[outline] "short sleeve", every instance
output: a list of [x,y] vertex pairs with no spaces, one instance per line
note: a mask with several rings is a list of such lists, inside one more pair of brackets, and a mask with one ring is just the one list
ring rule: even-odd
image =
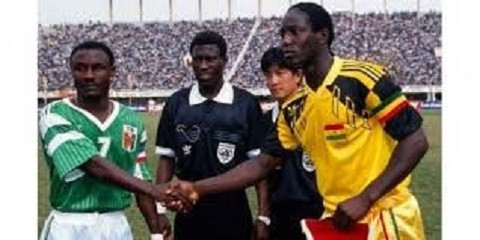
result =
[[52,160],[54,167],[61,179],[65,179],[66,175],[71,172],[94,156],[99,155],[97,148],[93,142],[82,133],[70,122],[58,114],[54,113],[46,113],[40,118],[39,125],[40,133],[43,145],[46,153]]
[[392,82],[390,75],[384,73],[374,85],[367,95],[365,102],[366,107],[370,114],[384,126],[384,130],[393,138],[397,140],[401,140],[420,128],[422,124],[422,118],[418,112],[411,106],[399,87]]
[[278,138],[283,148],[290,150],[294,150],[300,147],[300,143],[290,127],[287,122],[283,113],[283,111],[280,111],[279,115],[276,122],[276,127]]
[[155,153],[160,156],[175,157],[174,147],[172,140],[172,136],[174,136],[174,126],[173,122],[171,98],[167,102],[162,113],[157,130],[156,141],[156,149]]
[[247,155],[250,158],[257,157],[260,153],[260,147],[262,142],[265,135],[263,130],[262,132],[263,124],[263,116],[261,108],[259,102],[253,97],[251,107],[247,110],[249,125],[250,123],[250,129],[248,134],[249,140],[248,138]]
[[281,158],[285,154],[285,150],[290,150],[297,149],[300,145],[296,138],[291,131],[286,122],[281,112],[275,123],[269,129],[264,139],[262,147],[261,152],[272,156]]

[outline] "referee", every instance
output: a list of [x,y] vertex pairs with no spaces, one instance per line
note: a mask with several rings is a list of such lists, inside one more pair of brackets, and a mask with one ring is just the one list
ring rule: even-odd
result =
[[[192,56],[192,66],[197,83],[188,88],[182,89],[173,94],[167,101],[160,120],[157,132],[156,152],[160,157],[157,173],[157,183],[164,183],[170,181],[174,175],[180,180],[196,181],[221,174],[235,167],[245,160],[259,154],[259,147],[262,135],[260,130],[262,115],[260,105],[253,95],[244,90],[234,87],[223,79],[223,74],[227,59],[227,44],[223,37],[214,31],[204,31],[197,34],[192,41],[189,49]],[[175,220],[174,239],[181,240],[203,239],[216,240],[241,240],[250,239],[252,235],[252,221],[251,214],[245,191],[241,189],[208,196],[199,201],[189,213],[176,215]],[[169,231],[170,225],[164,214],[164,209],[160,207],[160,219],[163,231]],[[259,209],[261,214],[265,209]]]

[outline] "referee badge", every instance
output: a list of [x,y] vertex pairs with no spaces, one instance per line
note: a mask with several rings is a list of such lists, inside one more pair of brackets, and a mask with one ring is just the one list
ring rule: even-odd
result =
[[137,138],[138,137],[137,128],[134,127],[129,125],[125,125],[123,126],[122,141],[122,145],[123,149],[129,152],[131,152],[135,150]]
[[302,156],[302,164],[304,168],[307,172],[313,172],[315,169],[315,167],[312,161],[311,161],[309,156],[304,152]]
[[230,162],[233,159],[235,151],[235,145],[227,143],[220,142],[217,149],[217,157],[222,164],[226,164]]

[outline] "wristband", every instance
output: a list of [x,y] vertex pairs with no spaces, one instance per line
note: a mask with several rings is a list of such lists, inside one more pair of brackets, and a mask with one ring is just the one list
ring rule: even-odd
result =
[[264,223],[268,226],[271,224],[271,220],[270,218],[265,216],[259,215],[257,218],[258,220]]
[[165,209],[167,208],[162,205],[164,204],[160,202],[156,202],[156,207],[158,215],[159,214],[165,214],[167,209]]
[[163,235],[161,234],[151,234],[151,240],[164,240]]

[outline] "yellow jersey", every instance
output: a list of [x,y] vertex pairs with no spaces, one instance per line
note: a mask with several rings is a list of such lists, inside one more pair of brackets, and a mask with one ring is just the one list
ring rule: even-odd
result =
[[[400,88],[391,81],[389,75],[383,67],[376,64],[334,57],[334,61],[329,72],[320,87],[315,91],[309,88],[306,84],[282,105],[282,109],[277,120],[276,127],[266,141],[265,152],[275,156],[282,149],[294,149],[301,147],[306,151],[313,161],[316,168],[317,187],[324,200],[325,212],[326,216],[333,214],[337,205],[341,202],[357,195],[384,171],[389,161],[397,142],[420,128],[423,120],[416,110],[409,105]],[[408,188],[411,176],[407,178],[374,204],[370,211],[380,210],[394,206],[407,199],[410,195]],[[276,144],[280,146],[275,149]]]

